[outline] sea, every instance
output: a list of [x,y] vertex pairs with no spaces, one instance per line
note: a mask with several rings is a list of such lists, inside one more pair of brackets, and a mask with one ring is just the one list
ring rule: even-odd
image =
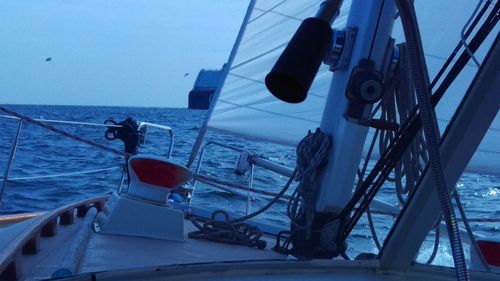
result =
[[[71,202],[116,191],[120,184],[124,159],[120,156],[86,144],[80,143],[35,125],[23,122],[19,140],[0,205],[0,215],[47,211]],[[172,160],[182,164],[186,163],[204,120],[207,111],[177,108],[28,105],[2,105],[9,109],[32,118],[51,120],[60,120],[91,123],[102,125],[105,120],[111,119],[118,122],[130,117],[136,120],[169,126],[174,132]],[[487,238],[500,239],[500,203],[500,176],[464,173],[457,184],[457,188],[474,233]],[[249,173],[238,175],[233,172],[239,153],[218,146],[210,146],[206,150],[200,169],[201,174],[241,185],[249,185]],[[238,215],[244,215],[247,207],[247,192],[238,190],[231,192],[198,183],[190,203],[210,209],[226,209]],[[205,141],[215,141],[251,151],[277,163],[293,167],[296,153],[294,148],[242,139],[230,135],[208,132]],[[76,124],[51,124],[56,128],[115,149],[123,150],[123,143],[119,140],[110,141],[104,138],[106,127]],[[373,240],[368,221],[364,216],[349,239],[348,253],[353,256],[363,252],[377,252],[377,247]],[[0,121],[0,172],[6,170],[19,121],[1,116]],[[147,132],[146,141],[139,149],[140,153],[162,156],[168,156],[171,139],[168,131],[150,127]],[[254,188],[270,192],[278,192],[285,185],[287,178],[261,169],[255,168]],[[288,229],[290,224],[286,214],[286,200],[280,200],[267,212],[259,216],[256,220]],[[378,238],[383,241],[395,220],[391,217],[374,214],[374,223]],[[432,264],[451,265],[452,261],[450,248],[445,239],[441,239],[438,255]],[[393,184],[387,183],[376,197],[392,204],[398,204]],[[431,231],[417,259],[424,263],[432,253],[435,235]],[[271,198],[253,193],[250,210],[254,211],[263,206]],[[467,257],[470,250],[465,246]],[[197,168],[197,160],[192,169]]]

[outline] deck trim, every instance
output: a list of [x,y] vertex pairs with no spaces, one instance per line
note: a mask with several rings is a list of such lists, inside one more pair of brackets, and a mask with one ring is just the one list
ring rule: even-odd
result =
[[[53,224],[64,214],[75,214],[75,209],[82,205],[94,205],[98,210],[101,209],[104,202],[110,196],[100,196],[68,204],[46,213],[36,216],[36,220],[30,225],[23,230],[4,247],[0,252],[0,277],[7,269],[11,269],[13,268],[8,266],[14,264],[17,271],[22,266],[19,258],[15,258],[22,254],[23,248],[36,238],[40,236],[45,227],[47,230],[47,226],[52,224],[52,230],[54,230],[54,224],[57,229],[57,223]],[[57,231],[52,233],[54,236],[57,232]],[[19,272],[15,274],[19,277]]]

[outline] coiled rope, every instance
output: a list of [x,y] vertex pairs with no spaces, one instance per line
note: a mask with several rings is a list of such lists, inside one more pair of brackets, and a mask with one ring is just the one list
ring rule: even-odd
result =
[[[402,123],[406,122],[416,104],[416,100],[414,88],[406,55],[406,46],[404,43],[397,45],[400,56],[394,75],[391,79],[387,79],[386,84],[384,97],[372,113],[373,118],[380,110],[380,119],[392,123]],[[401,205],[406,204],[406,198],[414,189],[428,159],[425,150],[425,141],[420,131],[405,151],[400,159],[397,163],[394,168],[395,177],[386,179],[395,183],[395,193]],[[392,130],[386,130],[376,129],[364,162],[362,169],[358,171],[358,178],[357,189],[362,186],[369,162],[373,153],[377,139],[379,155],[383,155],[396,136],[396,132]],[[381,250],[381,245],[373,222],[372,213],[368,205],[366,209],[367,217],[372,237],[377,249]]]
[[[203,239],[212,241],[242,245],[262,249],[266,248],[266,242],[261,239],[262,233],[259,229],[244,222],[262,213],[269,208],[282,197],[291,185],[294,179],[300,180],[299,184],[293,193],[287,206],[287,213],[296,230],[304,230],[309,237],[311,232],[310,228],[314,217],[314,194],[318,184],[316,180],[317,173],[321,166],[325,163],[328,151],[331,146],[331,138],[317,129],[314,133],[308,132],[308,135],[297,145],[297,167],[282,190],[269,202],[262,208],[248,215],[236,219],[230,220],[229,216],[225,211],[219,210],[213,212],[210,219],[195,217],[190,218],[193,224],[198,230],[188,233],[189,237],[195,239]],[[221,215],[223,219],[217,219],[217,215]]]
[[[347,237],[360,217],[360,213],[368,209],[366,202],[370,202],[380,188],[383,181],[387,178],[392,169],[397,163],[391,163],[389,159],[399,159],[405,150],[404,148],[418,133],[421,126],[421,121],[415,108],[408,119],[397,134],[394,144],[389,146],[385,153],[381,155],[381,158],[366,178],[357,189],[352,199],[348,204],[347,211],[355,210],[355,203],[360,201],[362,196],[366,197],[362,201],[349,223],[348,228],[344,236]],[[458,53],[462,44],[459,42],[452,53],[446,61],[430,86],[432,88],[437,85],[438,81],[442,81],[435,91],[432,97],[432,105],[436,106],[457,76],[463,69],[467,63],[470,57],[466,52],[463,52],[452,66],[447,75],[441,80],[442,76],[446,71]],[[491,11],[469,43],[470,50],[474,52],[479,48],[498,21],[498,7],[499,3],[495,4],[495,8],[489,10],[490,1],[487,1],[468,29],[465,35],[470,35],[482,18],[486,11]],[[467,219],[464,215],[462,220],[472,222],[494,222],[498,219]]]
[[[210,219],[193,216],[189,218],[193,224],[198,230],[188,233],[188,237],[195,239],[203,239],[217,242],[234,244],[263,249],[267,246],[267,243],[261,239],[262,234],[261,230],[245,222],[246,221],[259,215],[268,209],[280,199],[290,187],[297,174],[297,169],[295,169],[288,181],[279,193],[263,207],[252,213],[236,219],[231,220],[226,212],[222,210],[217,210],[213,212]],[[223,220],[217,219],[217,215],[223,215]]]
[[[381,103],[381,118],[389,122],[400,123],[406,122],[417,104],[414,86],[407,58],[406,44],[398,44],[400,57],[394,77],[389,83],[389,89]],[[387,180],[395,183],[397,197],[401,205],[406,204],[406,197],[413,191],[428,160],[425,148],[425,141],[422,132],[419,132],[410,144],[394,168],[395,177]],[[380,130],[379,139],[379,155],[383,155],[389,144],[393,142],[396,132],[388,130]]]
[[430,84],[417,21],[413,4],[408,0],[398,0],[396,2],[401,18],[403,28],[408,48],[408,58],[414,83],[418,101],[420,117],[422,121],[422,126],[427,143],[427,151],[429,155],[429,159],[431,174],[438,192],[438,195],[448,232],[453,255],[457,280],[464,281],[469,281],[469,274],[467,270],[463,248],[456,218],[443,170],[439,150],[439,141],[440,137],[435,114],[431,101],[429,93],[430,89]]
[[[195,239],[202,239],[224,243],[241,245],[260,249],[264,249],[267,245],[265,241],[261,239],[262,232],[256,227],[244,222],[234,223],[229,220],[229,216],[224,210],[218,210],[213,212],[210,219],[206,219],[198,217],[190,217],[191,221],[198,231],[189,232],[188,237]],[[223,216],[223,220],[217,219],[218,214]]]
[[319,182],[317,178],[318,173],[326,162],[327,156],[332,144],[332,140],[330,136],[324,133],[318,128],[313,134],[310,130],[307,136],[300,141],[297,147],[297,166],[296,170],[298,174],[297,180],[301,181],[291,196],[287,206],[287,214],[291,221],[291,231],[281,231],[277,236],[276,243],[273,249],[277,252],[285,254],[292,254],[298,256],[309,256],[318,254],[322,256],[326,256],[331,254],[330,249],[336,248],[336,241],[325,240],[324,229],[319,234],[321,240],[320,245],[311,245],[303,240],[311,240],[314,217],[315,195],[318,188]]
[[298,174],[297,178],[300,182],[291,197],[287,206],[287,214],[290,219],[292,224],[295,228],[293,231],[304,230],[306,239],[309,239],[311,235],[311,226],[314,219],[315,192],[318,188],[319,182],[316,178],[320,168],[326,161],[328,152],[332,144],[331,136],[324,134],[318,127],[314,133],[308,132],[308,135],[300,141],[297,147],[297,170]]

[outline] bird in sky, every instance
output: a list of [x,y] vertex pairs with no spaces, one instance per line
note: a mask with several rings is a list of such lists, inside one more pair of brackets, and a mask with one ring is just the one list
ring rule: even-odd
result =
[[188,73],[186,73],[185,72],[184,77],[186,77],[190,74]]
[[53,59],[51,57],[47,57],[45,60],[45,62],[49,62]]

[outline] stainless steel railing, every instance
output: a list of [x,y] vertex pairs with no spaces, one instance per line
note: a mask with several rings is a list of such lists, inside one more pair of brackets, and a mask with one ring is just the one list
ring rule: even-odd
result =
[[23,122],[21,121],[23,120],[19,120],[17,128],[16,135],[14,139],[13,145],[12,145],[7,164],[4,174],[2,185],[0,189],[0,203],[8,181],[8,178],[15,154],[17,148],[20,135]]
[[[230,145],[214,141],[209,141],[202,146],[196,169],[196,174],[199,174],[205,154],[207,147],[212,146],[216,146],[239,152],[240,154],[251,155],[251,153],[247,150]],[[249,189],[253,189],[254,171],[254,164],[249,162],[250,166],[249,169],[250,173],[249,178],[249,183],[248,185]],[[252,199],[253,193],[249,190],[247,193],[246,210],[246,214],[249,214],[251,210]],[[193,195],[194,197],[194,192],[196,185],[196,178],[193,182]],[[226,191],[234,193],[235,192],[228,189]]]
[[[23,120],[14,116],[4,115],[0,115],[0,118],[2,118],[18,120],[18,124],[15,137],[11,147],[0,189],[0,204],[3,197],[3,194],[7,186],[12,165],[14,161],[16,152],[21,134],[23,124]],[[139,129],[145,128],[145,133],[149,127],[163,130],[167,130],[170,140],[166,155],[169,159],[172,154],[174,142],[174,135],[172,127],[146,122],[139,122]],[[99,127],[121,127],[121,125],[107,124],[73,121],[43,119],[34,119],[34,120],[45,123],[72,125],[79,125]],[[31,177],[18,178],[21,179],[34,179],[51,177],[73,175],[80,174],[84,174],[92,172],[110,170],[115,168],[108,168],[106,169],[98,169],[90,171],[84,171],[72,173],[65,173],[53,175],[47,175]],[[122,173],[119,191],[121,190],[125,178],[126,168],[124,168]]]
[[170,139],[169,150],[168,148],[167,154],[167,158],[171,158],[174,142],[174,133],[172,128],[168,126],[162,125],[146,122],[139,122],[139,131],[143,128],[147,129],[145,130],[144,143],[146,142],[147,136],[147,130],[149,127],[164,130],[168,132]]

